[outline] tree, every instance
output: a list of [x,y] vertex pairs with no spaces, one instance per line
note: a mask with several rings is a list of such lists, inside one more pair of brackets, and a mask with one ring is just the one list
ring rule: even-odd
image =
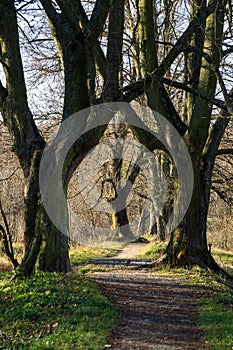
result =
[[[213,168],[219,145],[225,129],[229,121],[228,113],[220,113],[212,126],[211,118],[213,107],[208,101],[204,101],[198,96],[187,94],[187,116],[188,128],[184,136],[187,145],[192,159],[194,174],[194,186],[192,199],[189,208],[183,221],[177,231],[173,233],[167,251],[167,257],[171,264],[176,264],[183,260],[190,264],[194,263],[204,267],[209,267],[217,271],[220,271],[207,247],[206,236],[206,226]],[[195,52],[187,56],[187,63],[189,67],[188,77],[189,85],[192,89],[196,89],[202,93],[208,95],[210,99],[214,99],[218,78],[221,85],[221,77],[219,71],[221,61],[224,15],[226,8],[226,2],[223,1],[218,3],[216,10],[207,18],[204,32],[198,28],[191,39],[190,44],[195,47]],[[198,11],[204,11],[203,2],[192,2],[193,15],[195,16],[198,7],[202,8]],[[232,103],[230,102],[229,111],[231,114]]]
[[[177,229],[172,233],[171,238],[165,253],[159,261],[173,266],[197,264],[203,267],[210,267],[218,272],[219,269],[208,250],[206,238],[206,225],[213,167],[218,148],[225,129],[229,121],[228,115],[232,113],[232,104],[226,90],[220,71],[222,49],[224,30],[224,18],[227,3],[223,1],[217,3],[209,2],[209,8],[204,1],[191,1],[190,24],[175,44],[171,43],[172,47],[160,65],[156,62],[156,56],[152,54],[156,49],[155,45],[154,32],[151,28],[155,28],[151,1],[139,1],[140,24],[139,37],[142,36],[142,50],[144,58],[142,62],[142,68],[144,72],[152,72],[144,80],[149,82],[145,89],[149,105],[167,117],[177,128],[185,141],[191,156],[194,173],[194,188],[191,202],[184,219]],[[182,104],[187,106],[184,116],[178,115],[164,88],[164,83],[188,91]],[[169,80],[162,77],[168,72],[180,52],[184,52],[186,68],[184,72],[185,76],[185,84]],[[211,120],[213,105],[217,84],[217,79],[223,91],[227,106],[221,114],[214,122]],[[213,5],[212,12],[209,12]],[[153,58],[149,61],[148,57]]]
[[[91,105],[113,101],[129,102],[138,99],[160,113],[175,127],[186,144],[191,156],[194,173],[194,188],[191,203],[183,221],[172,234],[162,262],[173,266],[194,264],[220,271],[208,249],[206,237],[206,225],[212,172],[219,145],[233,109],[231,97],[223,69],[228,62],[225,58],[232,54],[232,47],[227,40],[230,34],[229,26],[223,22],[230,16],[230,4],[226,1],[213,0],[209,1],[196,0],[190,1],[190,13],[181,24],[176,13],[178,5],[182,9],[187,5],[186,1],[166,2],[160,8],[166,12],[162,24],[158,5],[151,0],[126,1],[120,0],[96,0],[92,6],[88,3],[76,0],[62,1],[39,0],[40,9],[46,13],[51,31],[64,74],[64,104],[62,120],[66,120],[70,115]],[[15,1],[0,0],[0,11],[3,15],[0,19],[0,57],[6,79],[6,87],[0,83],[0,108],[5,123],[14,139],[14,148],[24,173],[25,181],[25,256],[20,271],[27,275],[31,273],[39,255],[42,269],[53,271],[69,271],[70,267],[68,259],[68,240],[49,222],[40,202],[38,178],[39,165],[45,142],[36,125],[28,103],[17,25]],[[92,147],[97,145],[107,126],[102,126],[96,130],[85,134],[71,150],[68,157],[64,177],[64,186],[66,189],[74,171]],[[153,136],[134,128],[134,132],[140,142],[153,151],[159,146]],[[224,100],[217,99],[215,95],[218,90],[222,93]],[[181,91],[182,99],[175,100],[177,91]],[[218,108],[218,116],[213,116],[214,106]],[[97,79],[103,84],[96,86]],[[227,50],[223,51],[223,45],[227,45]]]
[[[0,6],[0,13],[2,14],[0,22],[0,55],[6,79],[6,88],[0,83],[1,105],[1,111],[5,124],[9,130],[14,139],[14,149],[23,171],[25,180],[24,194],[25,210],[25,229],[24,238],[25,252],[23,262],[18,272],[29,276],[34,268],[36,260],[39,255],[42,241],[42,233],[41,216],[43,211],[39,203],[39,165],[45,142],[38,130],[28,105],[27,95],[19,44],[19,39],[15,7],[13,2],[1,1]],[[68,258],[68,246],[67,239],[58,234],[53,234],[51,231],[50,236],[54,244],[50,248],[54,247],[55,254],[50,254],[50,266],[43,266],[46,269],[65,271],[69,271],[70,269]],[[44,263],[47,260],[43,259]]]

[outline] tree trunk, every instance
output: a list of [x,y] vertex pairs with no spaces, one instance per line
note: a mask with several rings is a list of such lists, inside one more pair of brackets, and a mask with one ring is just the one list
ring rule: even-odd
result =
[[160,241],[165,241],[166,237],[165,228],[165,224],[164,219],[162,215],[160,215],[160,216],[156,218],[156,232],[157,236]]
[[[192,95],[187,98],[187,110],[189,126],[185,136],[185,141],[191,156],[194,174],[194,187],[191,202],[187,212],[184,218],[178,227],[171,235],[170,241],[163,256],[156,262],[167,264],[172,267],[183,266],[190,268],[194,265],[198,265],[203,268],[207,268],[220,273],[222,271],[213,258],[207,244],[206,229],[210,193],[211,179],[214,161],[221,137],[217,137],[214,143],[211,139],[210,127],[211,123],[212,106],[198,97]],[[195,54],[195,59],[191,58],[189,64],[194,88],[198,87],[199,91],[203,92],[212,98],[215,96],[216,84],[216,77],[211,66],[204,58],[199,57],[199,52],[203,51],[208,53],[216,67],[219,67],[220,62],[221,42],[223,30],[223,17],[225,2],[218,3],[218,9],[207,18],[204,39],[197,29],[195,39],[196,45],[199,49]],[[198,7],[200,1],[195,1]],[[213,126],[212,130],[216,129]]]
[[24,217],[25,222],[24,243],[24,254],[22,262],[20,266],[17,271],[17,274],[22,275],[28,276],[34,271],[37,258],[40,250],[41,240],[41,231],[36,229],[36,224],[38,220],[38,211],[39,189],[39,167],[42,151],[35,151],[30,168],[24,173],[28,175],[25,180],[24,193],[24,202],[25,206]]
[[[57,230],[44,213],[43,207],[40,201],[39,188],[39,170],[41,155],[42,151],[37,151],[33,158],[31,168],[29,172],[29,175],[26,180],[24,199],[25,205],[25,221],[24,244],[24,256],[21,264],[16,271],[16,275],[30,276],[34,271],[37,266],[44,271],[63,272],[67,272],[71,271],[68,255],[68,237],[64,238],[62,234]],[[49,260],[48,256],[52,256]]]
[[[16,271],[16,276],[21,275],[28,276],[34,271],[39,254],[42,253],[41,246],[43,230],[46,226],[42,223],[41,208],[38,204],[39,196],[39,169],[41,157],[45,144],[45,142],[38,130],[28,105],[26,88],[22,63],[20,52],[17,19],[14,1],[0,1],[0,12],[8,15],[1,16],[0,27],[0,41],[2,62],[7,83],[7,88],[4,88],[0,83],[1,91],[0,109],[5,123],[14,139],[14,150],[18,158],[24,174],[25,182],[24,195],[25,209],[24,256],[21,264]],[[53,253],[56,248],[59,259],[59,264],[54,264],[50,267],[46,264],[46,269],[50,271],[65,272],[71,270],[67,261],[68,253],[68,244],[65,245],[62,239],[62,249],[59,249],[58,243],[53,246]],[[57,236],[60,237],[59,233],[54,233],[55,228],[51,229],[51,233],[48,235],[58,242]],[[51,241],[48,241],[47,250]]]
[[39,256],[39,269],[43,271],[56,272],[72,272],[68,253],[69,249],[69,241],[68,237],[63,234],[58,230],[54,226],[49,219],[46,214],[41,214],[44,215],[43,221],[45,224],[45,228],[42,235],[42,249]]
[[122,210],[118,211],[116,207],[115,210],[113,205],[114,212],[112,214],[112,222],[111,229],[115,238],[120,241],[125,242],[133,241],[135,238],[130,228],[129,223],[127,211],[127,209],[125,206]]
[[210,269],[218,273],[222,272],[221,268],[217,264],[212,256],[207,244],[206,227],[208,211],[208,205],[210,193],[210,182],[208,186],[205,180],[206,178],[204,173],[197,169],[194,174],[194,184],[193,193],[190,205],[186,214],[180,225],[172,232],[170,240],[163,256],[158,259],[157,263],[162,264],[167,264],[171,267],[184,267],[189,269],[196,265],[200,266],[201,268]]

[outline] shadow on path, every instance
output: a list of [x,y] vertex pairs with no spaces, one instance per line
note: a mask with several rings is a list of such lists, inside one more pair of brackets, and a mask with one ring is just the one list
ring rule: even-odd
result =
[[117,350],[147,350],[151,349],[162,350],[204,350],[208,349],[202,336],[200,331],[195,323],[197,314],[195,301],[202,290],[203,289],[186,285],[183,281],[175,277],[160,276],[146,272],[126,271],[122,271],[100,272],[94,273],[90,276],[97,281],[102,291],[113,304],[117,306],[120,312],[120,318],[118,327],[109,340],[106,348]]

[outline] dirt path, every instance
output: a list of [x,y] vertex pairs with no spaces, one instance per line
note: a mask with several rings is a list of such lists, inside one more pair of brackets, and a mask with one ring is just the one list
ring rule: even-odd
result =
[[141,250],[145,248],[146,244],[147,243],[131,243],[126,246],[115,255],[115,258],[127,258],[129,259],[134,258],[139,254]]
[[113,257],[95,258],[90,259],[89,262],[90,264],[99,266],[103,267],[120,269],[118,268],[131,268],[147,266],[148,264],[152,262],[152,259],[148,258],[136,258],[136,257],[140,252],[143,248],[145,248],[146,243],[131,243],[126,246],[122,249],[114,256]]
[[[197,314],[196,307],[196,301],[199,293],[204,291],[195,287],[190,287],[178,278],[174,277],[161,276],[147,272],[123,270],[118,271],[92,273],[92,276],[98,283],[102,291],[113,304],[117,306],[120,312],[119,326],[114,332],[106,345],[105,349],[124,350],[148,350],[152,349],[159,350],[202,350],[207,349],[205,342],[195,322]],[[135,256],[131,249],[130,257],[124,247],[124,258],[132,258]],[[133,246],[135,250],[136,247],[140,250],[138,246]]]
[[146,350],[150,349],[163,350],[202,350],[206,349],[205,344],[200,332],[195,323],[197,314],[195,302],[198,293],[198,289],[184,284],[179,278],[160,276],[143,272],[113,271],[111,272],[97,273],[93,274],[103,292],[112,303],[117,306],[120,312],[120,322],[118,327],[112,336],[108,343],[110,349],[121,350]]

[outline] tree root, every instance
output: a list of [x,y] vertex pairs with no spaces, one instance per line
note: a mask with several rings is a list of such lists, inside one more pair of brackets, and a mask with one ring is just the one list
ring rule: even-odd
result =
[[204,260],[197,256],[185,255],[184,254],[178,257],[174,260],[174,256],[166,252],[163,255],[154,261],[143,266],[140,267],[149,269],[154,268],[160,269],[160,268],[168,266],[170,268],[177,268],[182,267],[189,270],[192,270],[194,266],[199,266],[200,268],[209,272],[215,280],[226,285],[231,288],[233,288],[233,277],[231,276],[224,270],[218,265],[211,254]]

